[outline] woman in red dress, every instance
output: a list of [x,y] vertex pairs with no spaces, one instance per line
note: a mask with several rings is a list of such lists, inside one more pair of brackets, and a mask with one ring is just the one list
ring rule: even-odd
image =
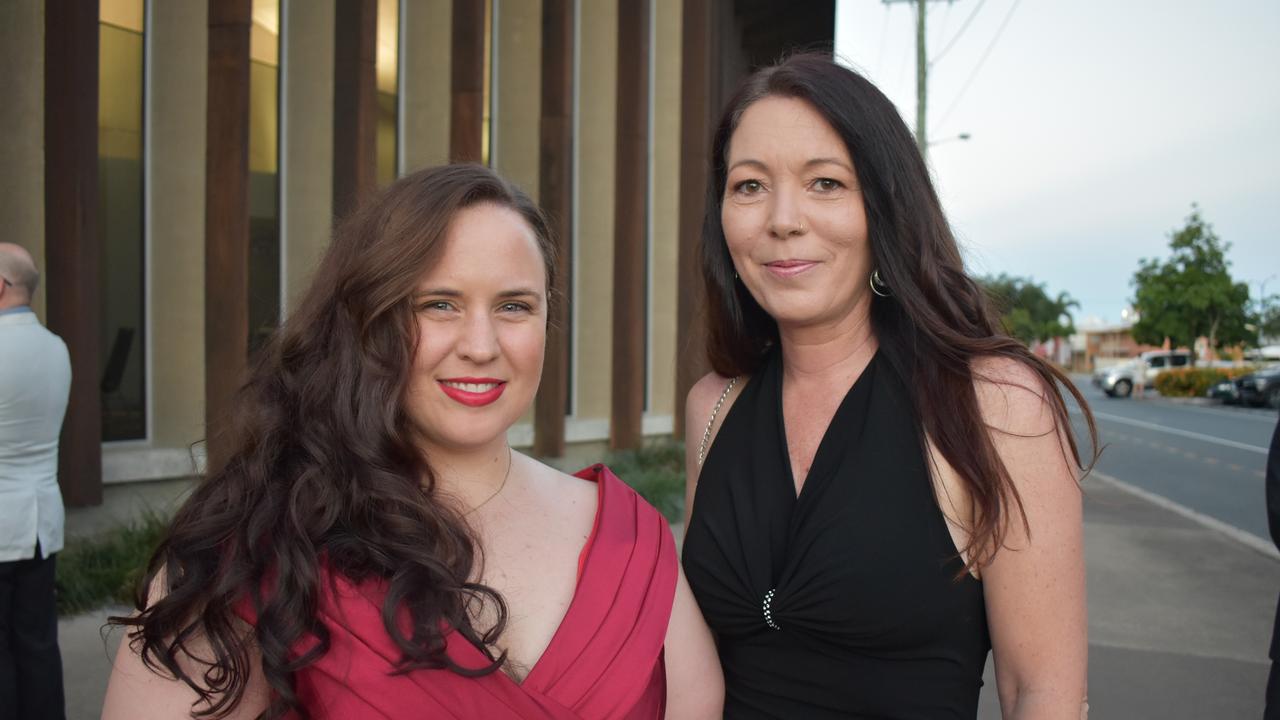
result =
[[104,710],[104,718],[252,717],[371,718],[606,718],[717,717],[724,688],[714,647],[678,566],[671,534],[663,518],[602,465],[569,476],[509,449],[506,432],[530,408],[541,374],[556,256],[544,218],[527,197],[486,168],[464,164],[419,172],[402,179],[340,226],[311,286],[271,344],[261,351],[237,404],[227,458],[211,470],[178,514],[150,564],[137,615],[112,621],[131,629],[116,659]]

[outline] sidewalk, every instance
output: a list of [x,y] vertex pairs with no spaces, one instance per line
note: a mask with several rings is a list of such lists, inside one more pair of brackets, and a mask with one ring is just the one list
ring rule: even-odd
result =
[[[1092,718],[1156,719],[1259,718],[1262,714],[1271,626],[1280,587],[1280,562],[1133,494],[1103,478],[1091,478],[1085,482],[1085,525],[1090,625],[1089,695]],[[69,720],[97,718],[119,632],[114,632],[104,644],[98,629],[115,608],[60,621]],[[182,490],[179,483],[159,483],[114,489],[104,509],[73,512],[68,525],[124,517],[130,502],[168,503]],[[990,663],[979,718],[1000,718]]]

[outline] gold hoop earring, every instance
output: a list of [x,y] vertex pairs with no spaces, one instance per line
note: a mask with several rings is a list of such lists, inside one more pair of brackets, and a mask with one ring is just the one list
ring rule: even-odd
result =
[[891,297],[891,293],[889,292],[889,288],[880,277],[877,269],[872,272],[869,278],[869,284],[872,291],[875,295],[882,297]]

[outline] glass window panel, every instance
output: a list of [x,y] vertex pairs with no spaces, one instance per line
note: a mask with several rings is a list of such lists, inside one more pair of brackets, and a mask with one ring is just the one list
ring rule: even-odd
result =
[[249,267],[249,349],[252,354],[268,339],[279,323],[280,305],[279,144],[279,0],[253,0],[252,7],[249,120],[249,186],[250,244]]
[[375,63],[377,98],[376,142],[376,173],[378,186],[389,185],[398,176],[397,149],[398,61],[399,11],[399,0],[379,0],[376,24],[377,50]]
[[144,0],[104,0],[100,6],[98,136],[98,233],[101,250],[100,275],[101,298],[100,311],[101,376],[102,433],[104,442],[147,438],[145,340],[145,267],[143,219],[144,203],[143,186]]
[[482,96],[481,159],[482,164],[492,166],[491,149],[492,111],[493,99],[492,87],[493,57],[496,45],[495,41],[494,24],[493,0],[485,0],[483,65]]

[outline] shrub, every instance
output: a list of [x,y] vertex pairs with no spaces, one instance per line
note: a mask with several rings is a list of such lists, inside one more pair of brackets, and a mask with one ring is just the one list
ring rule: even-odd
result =
[[1233,367],[1231,368],[1192,368],[1172,369],[1160,374],[1155,381],[1155,387],[1162,396],[1171,397],[1203,397],[1208,389],[1220,382],[1254,371],[1254,367]]
[[672,523],[682,522],[684,508],[685,478],[685,451],[683,443],[664,441],[637,450],[627,451],[617,451],[609,454],[606,463],[616,474],[663,514]]
[[153,552],[163,538],[168,526],[168,519],[153,511],[146,511],[138,521],[110,530],[97,537],[87,539],[71,538],[57,557],[56,579],[58,614],[65,616],[93,610],[109,603],[132,604],[136,587]]

